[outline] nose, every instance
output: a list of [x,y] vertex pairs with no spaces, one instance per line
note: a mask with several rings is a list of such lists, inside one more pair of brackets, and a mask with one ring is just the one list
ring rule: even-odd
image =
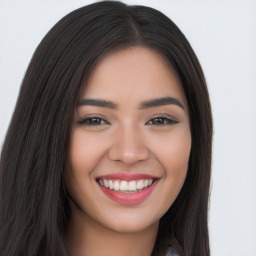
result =
[[127,165],[132,165],[139,161],[147,160],[149,158],[150,152],[145,142],[141,133],[137,127],[137,129],[133,127],[125,127],[125,128],[118,130],[116,134],[112,145],[110,149],[109,150],[109,159],[113,161],[120,161],[126,164]]

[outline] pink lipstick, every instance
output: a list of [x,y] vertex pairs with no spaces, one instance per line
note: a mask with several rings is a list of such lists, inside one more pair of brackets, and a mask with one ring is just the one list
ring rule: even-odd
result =
[[96,179],[102,192],[108,197],[118,203],[123,204],[129,205],[138,204],[145,200],[152,192],[156,186],[159,178],[151,175],[146,174],[132,173],[116,173],[99,177]]

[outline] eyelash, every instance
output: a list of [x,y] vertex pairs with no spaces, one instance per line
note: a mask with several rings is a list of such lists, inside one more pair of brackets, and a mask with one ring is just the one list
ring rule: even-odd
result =
[[[85,126],[94,126],[109,125],[110,123],[104,119],[100,117],[94,116],[90,117],[87,117],[76,122],[80,125]],[[158,126],[173,125],[179,123],[179,121],[174,120],[174,119],[161,116],[157,117],[155,117],[146,122],[146,125],[153,125]]]
[[[94,117],[89,117],[82,119],[77,122],[79,125],[92,126],[100,126],[106,124],[111,124],[104,119],[100,117],[94,116],[96,117],[92,116]],[[97,122],[95,123],[89,123],[92,121],[96,121]],[[99,120],[100,122],[101,123],[97,123]]]
[[[179,123],[179,121],[173,120],[175,119],[160,116],[159,117],[155,117],[150,120],[145,124],[148,125],[153,125],[160,126],[171,125]],[[157,122],[161,121],[159,122],[161,123],[152,123],[154,122],[158,121]]]

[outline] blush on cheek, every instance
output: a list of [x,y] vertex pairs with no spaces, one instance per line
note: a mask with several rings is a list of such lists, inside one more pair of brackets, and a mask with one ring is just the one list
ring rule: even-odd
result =
[[81,129],[77,128],[78,129],[74,129],[71,140],[70,151],[70,158],[71,168],[76,174],[76,172],[80,172],[85,174],[90,172],[95,167],[102,156],[103,149],[101,141],[100,142],[98,137],[92,136]]

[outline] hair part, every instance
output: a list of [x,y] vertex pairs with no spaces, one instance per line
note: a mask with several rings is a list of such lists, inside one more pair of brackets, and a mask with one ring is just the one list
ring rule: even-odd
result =
[[187,176],[183,188],[174,203],[160,221],[159,230],[152,256],[160,256],[165,255],[167,247],[171,246],[180,255],[210,255],[208,228],[208,204],[210,180],[212,137],[212,119],[209,97],[203,72],[195,54],[184,35],[171,20],[157,10],[142,6],[128,6],[117,1],[105,1],[86,6],[72,12],[59,21],[47,34],[36,50],[24,77],[17,102],[2,150],[0,164],[0,251],[3,256],[68,255],[65,246],[65,234],[70,215],[70,209],[64,184],[63,177],[68,161],[71,127],[78,99],[93,70],[99,61],[112,52],[129,47],[138,46],[151,48],[163,56],[180,77],[185,95],[188,103],[191,128],[192,145]]

